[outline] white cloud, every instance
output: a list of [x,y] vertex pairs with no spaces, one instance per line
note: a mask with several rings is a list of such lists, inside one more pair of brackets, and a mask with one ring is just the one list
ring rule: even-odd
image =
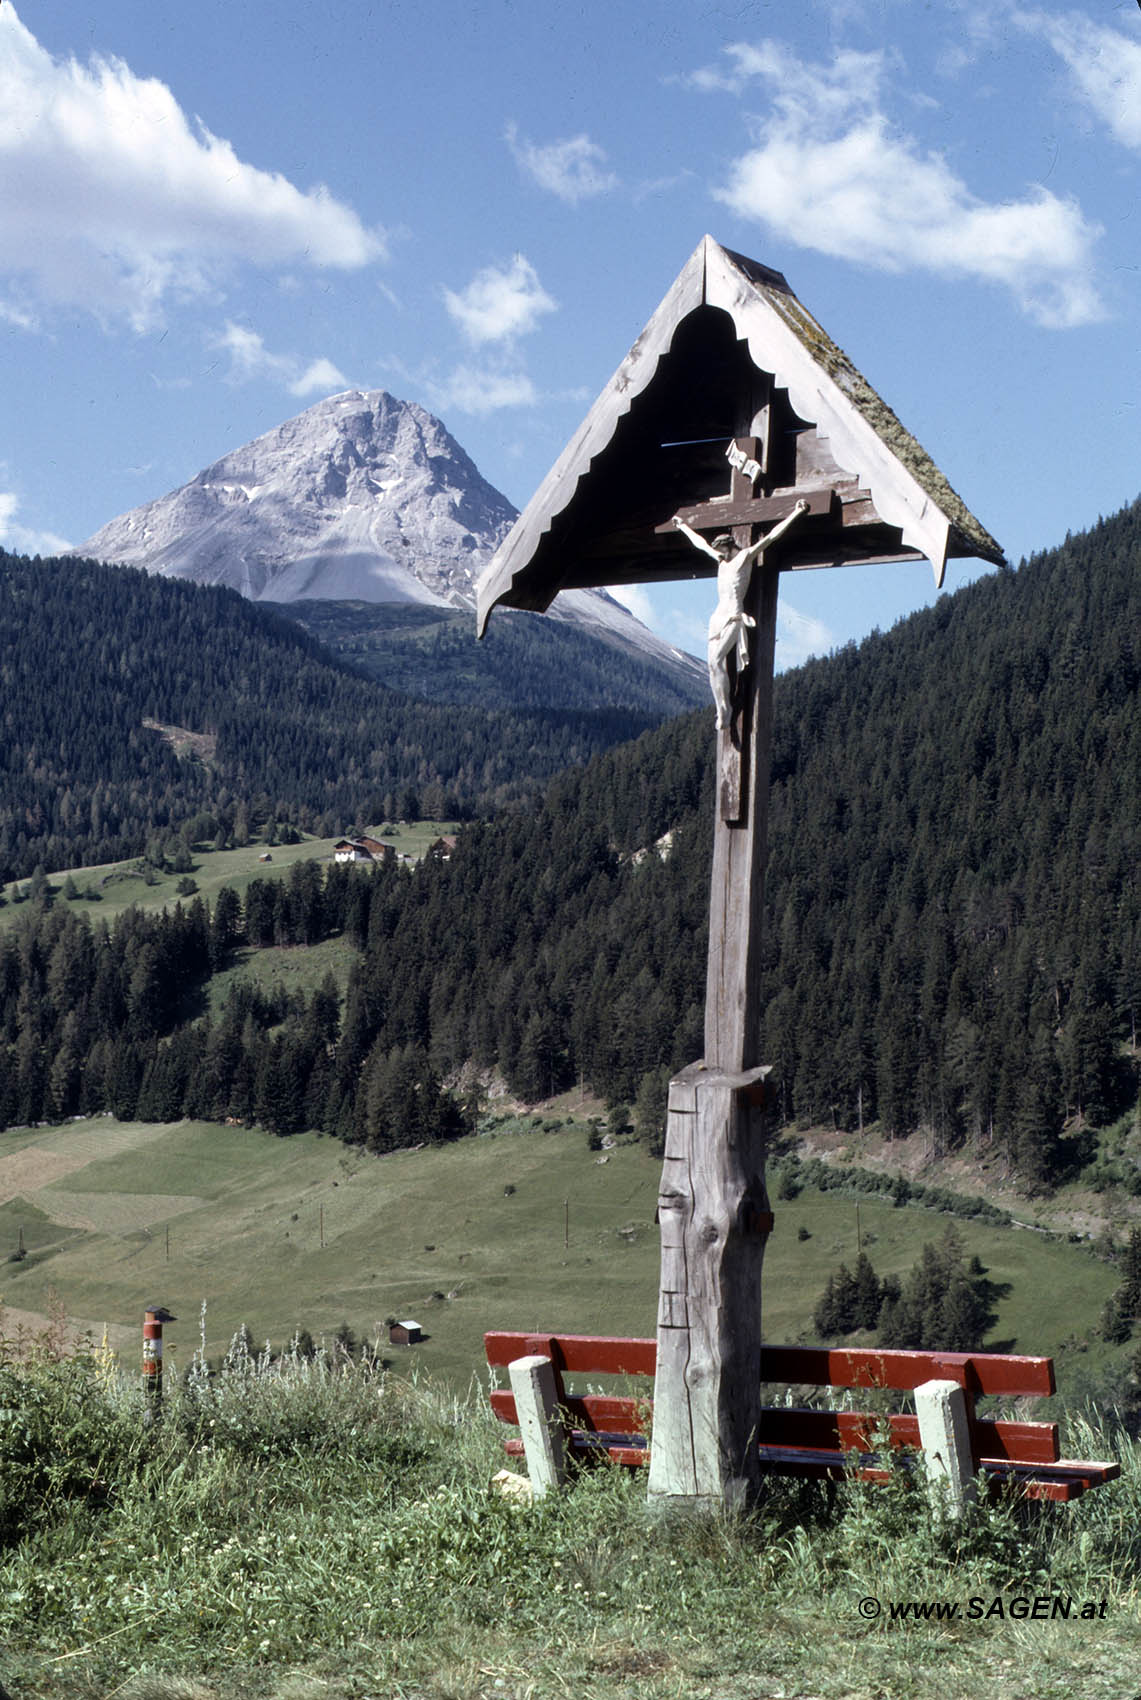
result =
[[605,587],[609,595],[649,628],[655,629],[658,618],[651,595],[644,586],[624,584]]
[[295,396],[301,397],[315,393],[330,394],[349,388],[351,383],[329,359],[321,357],[305,365],[294,355],[273,353],[266,348],[262,336],[251,329],[227,320],[224,332],[210,339],[209,345],[230,355],[229,379],[233,382],[266,379],[279,384]]
[[607,154],[602,147],[583,134],[541,146],[519,136],[516,124],[510,122],[505,133],[505,138],[520,169],[540,187],[573,206],[582,200],[610,192],[618,185],[619,178],[606,167]]
[[814,656],[825,656],[835,648],[837,639],[834,634],[824,622],[813,616],[802,613],[782,598],[778,605],[775,666],[779,669],[797,666]]
[[432,381],[428,386],[431,392],[434,406],[441,412],[452,410],[481,416],[504,408],[534,406],[539,398],[531,379],[524,372],[486,369],[460,365],[441,383]]
[[121,60],[94,58],[86,65],[53,59],[21,23],[10,1],[0,8],[0,162],[0,269],[18,277],[37,298],[58,305],[79,306],[106,320],[126,320],[138,331],[158,323],[169,300],[215,293],[226,268],[237,263],[356,268],[384,256],[384,239],[320,186],[303,193],[283,176],[240,161],[230,144],[184,114],[166,84],[137,76]]
[[811,65],[797,59],[794,53],[781,43],[766,39],[757,44],[735,43],[723,49],[728,63],[702,68],[692,74],[688,80],[694,86],[707,92],[722,91],[739,94],[756,79],[766,79],[780,87],[782,107],[796,110],[802,118],[842,118],[861,106],[871,111],[876,105],[887,58],[883,51],[839,50],[831,67]]
[[535,269],[522,254],[517,254],[508,267],[489,266],[477,273],[463,292],[443,291],[447,311],[469,342],[476,346],[508,340],[532,331],[542,315],[556,310],[556,304],[541,286]]
[[348,378],[328,358],[320,357],[309,364],[299,376],[286,386],[296,396],[338,393],[351,387]]
[[0,300],[0,320],[16,328],[31,331],[38,328],[38,323],[34,314],[17,305],[11,301]]
[[1035,186],[1021,198],[993,204],[979,200],[938,154],[923,152],[913,138],[894,130],[881,108],[880,89],[890,62],[883,53],[839,52],[830,68],[804,63],[779,43],[728,48],[729,68],[703,71],[692,79],[699,87],[740,89],[757,78],[772,89],[772,111],[758,124],[758,143],[736,160],[716,197],[745,219],[754,219],[801,246],[888,271],[925,270],[946,278],[964,277],[1001,284],[1011,291],[1022,310],[1042,325],[1061,327],[1087,323],[1104,316],[1093,280],[1093,247],[1101,228],[1086,221],[1076,203]]
[[21,503],[16,493],[0,491],[0,545],[14,552],[31,555],[55,555],[68,552],[71,547],[67,540],[51,532],[31,529],[16,522],[15,516]]
[[1052,14],[1034,11],[1017,14],[1018,22],[1026,29],[1046,40],[1070,69],[1082,99],[1121,144],[1133,149],[1141,148],[1141,42],[1078,13]]

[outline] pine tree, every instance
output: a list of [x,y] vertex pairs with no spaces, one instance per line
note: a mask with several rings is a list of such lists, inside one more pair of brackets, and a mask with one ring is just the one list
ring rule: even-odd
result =
[[853,1313],[855,1328],[871,1330],[876,1327],[882,1303],[883,1295],[881,1284],[867,1254],[861,1251],[857,1259],[854,1274],[856,1293]]
[[635,1125],[640,1141],[646,1145],[649,1155],[660,1158],[665,1150],[670,1074],[670,1070],[664,1066],[642,1074],[633,1111]]

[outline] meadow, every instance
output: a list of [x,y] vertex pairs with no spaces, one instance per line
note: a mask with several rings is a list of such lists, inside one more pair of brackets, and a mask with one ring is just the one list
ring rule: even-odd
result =
[[327,1367],[294,1356],[272,1366],[238,1350],[212,1378],[198,1364],[148,1428],[135,1378],[124,1381],[104,1357],[60,1356],[49,1338],[33,1361],[0,1361],[0,1680],[12,1700],[557,1700],[869,1700],[986,1694],[996,1700],[1131,1696],[1141,1653],[1136,1577],[1141,1551],[1141,1455],[1134,1441],[1074,1426],[1065,1439],[1077,1453],[1120,1456],[1123,1478],[1069,1506],[977,1505],[959,1525],[939,1522],[905,1472],[886,1485],[770,1483],[753,1516],[682,1521],[652,1516],[639,1478],[603,1468],[535,1505],[504,1499],[492,1483],[503,1457],[480,1395],[458,1398],[358,1364]]
[[[451,1146],[373,1156],[309,1133],[282,1141],[256,1129],[93,1120],[0,1134],[0,1567],[0,1687],[14,1700],[643,1700],[963,1696],[983,1688],[996,1698],[1132,1695],[1141,1642],[1135,1574],[1141,1554],[1141,1453],[1106,1410],[1091,1433],[1078,1396],[1111,1362],[1090,1323],[1117,1281],[1113,1268],[1064,1236],[993,1224],[811,1188],[777,1204],[764,1281],[767,1337],[803,1339],[827,1273],[863,1246],[881,1274],[904,1270],[951,1223],[1002,1291],[992,1342],[1058,1357],[1065,1452],[1123,1460],[1123,1479],[1070,1506],[977,1507],[959,1528],[935,1523],[905,1474],[884,1486],[772,1483],[752,1518],[675,1524],[650,1517],[641,1481],[603,1469],[537,1506],[505,1501],[490,1484],[504,1463],[502,1430],[488,1414],[481,1334],[490,1326],[652,1334],[657,1282],[656,1163],[636,1141],[589,1150],[591,1104],[567,1101],[538,1116],[486,1117],[484,1134]],[[163,1420],[147,1427],[138,1371],[142,1307],[157,1301],[171,1308]],[[390,1347],[382,1327],[389,1314],[422,1322],[423,1345]],[[957,1606],[953,1618],[892,1620],[892,1604]],[[350,1359],[334,1343],[344,1323],[381,1354]],[[326,1359],[288,1348],[300,1328],[327,1342]]]
[[[136,1351],[143,1304],[157,1299],[180,1319],[167,1330],[168,1348],[183,1365],[197,1343],[204,1304],[209,1354],[220,1354],[243,1322],[257,1341],[285,1345],[299,1328],[330,1337],[345,1322],[360,1339],[375,1338],[389,1315],[418,1320],[427,1337],[422,1346],[397,1350],[393,1360],[462,1392],[482,1362],[481,1335],[493,1326],[646,1335],[654,1332],[659,1254],[655,1215],[660,1164],[632,1139],[602,1153],[588,1149],[589,1116],[601,1107],[570,1097],[539,1115],[486,1116],[482,1135],[450,1145],[375,1156],[314,1133],[279,1139],[259,1130],[204,1123],[120,1123],[109,1117],[0,1134],[0,1260],[0,1293],[11,1309],[45,1316],[54,1296],[81,1326],[126,1352]],[[1080,1395],[1119,1357],[1099,1340],[1094,1325],[1119,1276],[1084,1243],[1034,1230],[1035,1212],[1024,1206],[1025,1227],[994,1225],[876,1199],[805,1189],[796,1199],[775,1199],[776,1227],[765,1256],[765,1336],[791,1342],[810,1335],[812,1309],[837,1263],[854,1264],[859,1243],[881,1276],[908,1270],[925,1241],[937,1241],[952,1222],[967,1255],[978,1254],[999,1294],[992,1345],[1056,1355],[1062,1388]]]
[[[80,913],[111,921],[131,906],[153,911],[188,901],[177,889],[184,875],[145,865],[141,856],[119,862],[61,870],[50,875],[50,885],[58,900],[69,878],[73,884]],[[211,908],[222,886],[231,886],[242,899],[251,879],[285,877],[295,862],[307,860],[331,861],[336,838],[318,838],[302,834],[297,843],[268,845],[254,837],[247,845],[218,851],[199,845],[193,850],[190,874],[199,893]],[[439,836],[456,832],[455,822],[419,821],[368,827],[365,831],[395,844],[399,853],[415,863]],[[21,897],[28,892],[31,882],[23,879],[0,889],[0,927],[13,925],[21,913]],[[267,851],[272,861],[261,860]]]

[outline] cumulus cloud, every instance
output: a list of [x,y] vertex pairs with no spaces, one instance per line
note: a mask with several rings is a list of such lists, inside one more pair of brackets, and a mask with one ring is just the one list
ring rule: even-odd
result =
[[36,300],[83,308],[108,321],[125,320],[140,331],[160,322],[166,302],[214,292],[228,268],[239,263],[356,268],[384,256],[384,238],[321,186],[302,192],[283,176],[240,161],[231,145],[183,113],[169,87],[154,78],[139,78],[119,59],[54,60],[20,21],[10,1],[0,8],[0,170],[5,186],[0,202],[0,266]]
[[543,315],[556,310],[556,304],[542,287],[535,269],[522,254],[517,254],[508,267],[489,266],[478,272],[462,292],[443,291],[447,311],[469,342],[476,346],[509,340],[532,331]]
[[321,357],[306,365],[296,355],[276,354],[266,348],[262,337],[252,329],[227,321],[223,332],[210,339],[209,345],[228,354],[230,359],[229,379],[234,382],[264,379],[277,383],[297,397],[334,393],[350,387],[349,380],[329,359]]
[[840,52],[830,66],[806,64],[780,43],[765,42],[728,48],[725,64],[697,73],[691,80],[697,88],[742,90],[756,81],[772,89],[771,111],[757,126],[757,142],[736,160],[716,197],[741,216],[758,221],[798,245],[889,271],[924,270],[948,278],[964,277],[997,283],[1009,289],[1024,312],[1040,324],[1068,328],[1104,316],[1093,280],[1093,248],[1101,228],[1086,221],[1076,203],[1035,186],[1018,199],[989,204],[976,197],[938,154],[922,152],[913,138],[894,129],[882,109],[881,91],[890,62],[884,53]]
[[1141,148],[1141,41],[1099,23],[1080,13],[1050,14],[1031,10],[1017,15],[1021,26],[1045,40],[1070,69],[1079,94],[1091,111],[1106,125],[1117,141],[1132,149]]
[[584,134],[540,146],[519,135],[516,124],[510,122],[505,133],[505,138],[520,170],[540,187],[571,205],[615,189],[620,179],[606,167],[607,156],[604,149]]
[[442,382],[434,382],[429,385],[434,405],[442,412],[452,410],[475,415],[483,415],[506,408],[536,405],[538,397],[531,379],[525,372],[493,369],[460,365]]
[[15,517],[20,505],[19,497],[11,491],[0,491],[0,545],[12,551],[25,554],[55,555],[65,553],[72,547],[67,540],[49,531],[31,529],[17,522]]

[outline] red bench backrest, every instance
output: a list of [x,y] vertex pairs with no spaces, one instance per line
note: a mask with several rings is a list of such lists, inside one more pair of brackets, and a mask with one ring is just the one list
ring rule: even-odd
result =
[[[776,1346],[762,1347],[762,1381],[787,1384],[912,1390],[930,1379],[953,1380],[975,1395],[1047,1396],[1055,1392],[1054,1366],[1051,1358],[1002,1354]],[[547,1335],[497,1331],[484,1335],[488,1364],[505,1367],[518,1357],[535,1354],[550,1356],[558,1369],[572,1373],[654,1376],[657,1344],[653,1338],[624,1338],[607,1336]]]

